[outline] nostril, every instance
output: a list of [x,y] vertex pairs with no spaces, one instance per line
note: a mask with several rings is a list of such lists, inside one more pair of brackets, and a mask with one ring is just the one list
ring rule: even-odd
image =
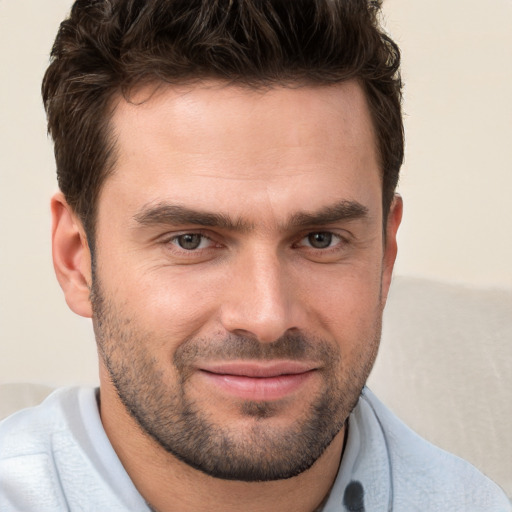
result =
[[245,338],[256,339],[257,341],[257,337],[255,334],[248,330],[242,329],[234,329],[230,331],[232,334],[237,336],[241,338]]

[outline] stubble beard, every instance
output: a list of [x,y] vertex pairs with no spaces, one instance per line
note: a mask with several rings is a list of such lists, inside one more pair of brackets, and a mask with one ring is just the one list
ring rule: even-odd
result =
[[[164,450],[190,466],[212,477],[250,482],[286,479],[297,475],[310,468],[320,457],[341,429],[358,400],[375,359],[380,338],[381,316],[377,316],[371,339],[361,340],[364,345],[355,361],[347,367],[338,346],[300,332],[288,334],[272,343],[263,344],[254,339],[229,334],[220,338],[188,338],[178,347],[172,359],[177,382],[166,383],[165,361],[158,361],[149,351],[156,336],[137,326],[133,318],[128,319],[121,309],[103,295],[97,276],[93,281],[91,300],[93,307],[93,322],[99,354],[120,400],[145,435],[150,436]],[[283,358],[297,360],[322,361],[323,387],[296,420],[285,428],[276,426],[272,419],[280,415],[280,402],[240,401],[239,416],[245,420],[243,430],[234,425],[220,424],[190,397],[188,382],[195,360],[199,357],[203,360],[269,360]]]

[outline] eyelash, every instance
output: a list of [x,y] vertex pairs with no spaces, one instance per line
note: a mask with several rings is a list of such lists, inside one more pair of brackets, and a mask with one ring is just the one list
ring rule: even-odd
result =
[[[298,243],[294,244],[294,246],[299,246],[306,247],[314,251],[320,251],[325,252],[331,250],[335,250],[340,245],[347,244],[347,239],[338,234],[334,233],[330,231],[313,231],[308,233],[300,239]],[[329,245],[326,247],[313,247],[311,237],[316,235],[328,235],[329,239]],[[309,245],[302,244],[304,240],[308,240]],[[338,240],[334,245],[331,245],[331,242]]]
[[[302,235],[297,241],[292,244],[292,248],[299,248],[301,247],[316,253],[326,253],[339,250],[339,246],[343,246],[349,243],[349,240],[339,234],[328,231],[310,231]],[[213,244],[221,248],[222,244],[217,244],[213,238],[201,232],[191,231],[174,235],[163,242],[166,245],[174,245],[173,249],[185,254],[191,255],[206,251],[215,247],[212,246],[200,248],[187,249],[179,245],[179,239],[188,236],[198,236],[202,238],[199,243],[199,247],[204,241],[209,241]],[[309,244],[302,243],[309,238],[316,235],[328,235],[330,238],[328,247],[315,247],[311,245],[311,240],[309,240]],[[330,245],[333,241],[337,242],[333,245]]]
[[174,235],[166,240],[164,240],[164,244],[171,244],[175,246],[179,251],[186,253],[192,254],[196,252],[203,251],[210,249],[211,247],[191,249],[186,249],[179,246],[178,242],[180,238],[188,236],[197,236],[201,237],[200,244],[207,240],[215,244],[215,242],[212,237],[208,236],[201,232],[189,231],[191,232],[186,232]]

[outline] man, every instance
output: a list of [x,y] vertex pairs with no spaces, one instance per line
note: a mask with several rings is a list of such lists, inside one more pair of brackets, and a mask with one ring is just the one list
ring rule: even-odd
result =
[[403,154],[398,47],[377,27],[378,2],[335,0],[302,2],[130,0],[78,0],[60,29],[42,87],[56,156],[60,191],[52,200],[54,266],[68,304],[75,313],[93,319],[99,355],[100,389],[60,389],[41,406],[6,419],[0,426],[0,511],[84,510],[93,511],[310,511],[511,510],[503,492],[470,465],[431,446],[404,427],[364,386],[378,350],[382,317],[396,253],[396,235],[402,212],[402,200],[394,194]]

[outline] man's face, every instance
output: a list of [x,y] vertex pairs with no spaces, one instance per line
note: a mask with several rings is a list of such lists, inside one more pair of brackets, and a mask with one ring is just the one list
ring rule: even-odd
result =
[[139,90],[130,103],[120,99],[113,118],[118,156],[114,174],[107,179],[99,199],[92,298],[96,336],[107,380],[101,385],[115,390],[134,419],[161,447],[192,466],[216,477],[251,481],[287,478],[308,469],[337,435],[358,398],[373,363],[379,343],[382,311],[394,257],[396,226],[388,232],[387,246],[383,242],[380,172],[372,126],[363,93],[356,82],[327,87],[276,88],[261,92],[212,82],[185,89],[167,88]]

